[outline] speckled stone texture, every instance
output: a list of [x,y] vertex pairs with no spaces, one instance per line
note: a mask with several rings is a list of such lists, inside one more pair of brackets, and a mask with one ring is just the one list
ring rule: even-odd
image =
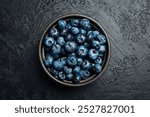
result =
[[[0,3],[0,99],[150,99],[150,0],[12,0],[1,0]],[[76,88],[64,87],[49,79],[41,67],[38,56],[38,44],[42,34],[48,25],[55,19],[63,15],[69,14],[76,13],[89,16],[101,23],[110,36],[111,46],[111,58],[106,71],[101,78],[89,85],[82,87]]]

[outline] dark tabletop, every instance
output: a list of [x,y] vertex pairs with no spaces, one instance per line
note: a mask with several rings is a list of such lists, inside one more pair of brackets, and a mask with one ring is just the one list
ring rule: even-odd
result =
[[[150,0],[12,0],[1,0],[0,3],[0,99],[150,99]],[[108,66],[103,76],[93,83],[86,86],[77,88],[65,87],[49,79],[43,70],[40,65],[38,54],[38,44],[42,34],[48,25],[55,19],[63,15],[71,14],[76,13],[89,16],[99,22],[110,35],[111,47],[111,58]]]

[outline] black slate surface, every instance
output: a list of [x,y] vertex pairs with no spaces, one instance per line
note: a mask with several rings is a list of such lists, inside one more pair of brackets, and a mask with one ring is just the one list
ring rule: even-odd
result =
[[[0,99],[150,99],[150,0],[29,0],[1,0],[0,3]],[[108,32],[111,37],[110,39],[111,43],[111,58],[108,67],[102,77],[93,83],[84,87],[76,88],[65,87],[60,85],[49,79],[41,67],[38,56],[38,42],[43,32],[51,21],[59,17],[70,13],[77,13],[89,16],[96,20],[103,25],[104,29]]]

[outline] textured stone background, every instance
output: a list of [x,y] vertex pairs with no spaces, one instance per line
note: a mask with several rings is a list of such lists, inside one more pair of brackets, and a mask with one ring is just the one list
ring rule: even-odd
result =
[[[27,0],[1,0],[0,3],[0,99],[150,99],[150,0]],[[41,69],[38,56],[38,42],[43,32],[50,22],[51,22],[58,17],[72,13],[77,13],[89,16],[93,18],[103,25],[103,26],[112,38],[110,39],[112,47],[111,48],[111,59],[108,68],[102,77],[93,83],[83,87],[77,88],[63,87],[53,81],[49,80],[43,70]]]

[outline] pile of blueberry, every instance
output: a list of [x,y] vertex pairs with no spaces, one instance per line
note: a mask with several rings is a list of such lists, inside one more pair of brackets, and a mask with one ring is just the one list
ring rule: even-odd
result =
[[60,80],[65,82],[68,81],[72,83],[80,83],[81,80],[84,80],[95,74],[99,74],[101,72],[102,68],[103,59],[105,54],[106,48],[106,38],[100,31],[96,30],[89,20],[90,19],[83,18],[85,19],[72,19],[67,21],[63,20],[59,20],[55,26],[48,30],[48,32],[44,38],[43,40],[45,56],[44,63],[47,69],[51,69],[48,71],[56,78]]

